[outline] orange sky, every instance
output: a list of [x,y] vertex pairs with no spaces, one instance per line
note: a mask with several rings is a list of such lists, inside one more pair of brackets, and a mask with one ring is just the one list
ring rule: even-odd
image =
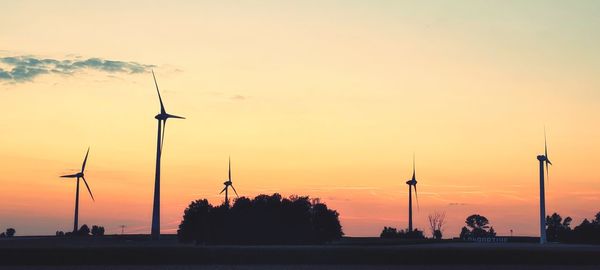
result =
[[[162,168],[162,232],[174,232],[185,207],[194,199],[207,198],[216,205],[222,198],[218,194],[227,175],[227,156],[232,155],[234,184],[241,195],[252,196],[262,193],[300,194],[318,197],[339,212],[346,235],[378,235],[383,226],[407,227],[407,181],[411,174],[412,152],[416,152],[420,210],[415,212],[415,226],[425,229],[429,212],[445,211],[448,221],[445,236],[457,235],[467,215],[478,213],[488,217],[498,234],[537,235],[538,171],[536,155],[543,152],[543,126],[547,126],[550,155],[552,162],[546,212],[572,216],[576,224],[600,211],[600,179],[596,171],[600,146],[600,102],[598,73],[600,69],[598,3],[594,1],[561,2],[529,1],[394,1],[236,2],[198,3],[194,1],[103,3],[23,1],[0,3],[0,58],[18,56],[74,61],[97,58],[154,65],[168,112],[189,118],[168,122]],[[86,195],[81,198],[80,224],[103,224],[109,233],[120,232],[119,225],[125,224],[129,233],[149,233],[152,203],[157,115],[159,108],[150,73],[107,72],[83,67],[67,75],[45,74],[22,80],[0,79],[0,109],[4,119],[0,136],[0,228],[15,227],[18,234],[52,234],[57,230],[69,230],[72,226],[75,182],[57,177],[78,170],[88,145],[91,149],[86,176],[97,199],[94,204]],[[15,67],[0,61],[0,69],[8,71]]]

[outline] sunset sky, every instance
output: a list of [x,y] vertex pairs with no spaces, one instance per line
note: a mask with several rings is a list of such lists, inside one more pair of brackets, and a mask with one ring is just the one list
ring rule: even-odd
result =
[[317,197],[339,212],[344,232],[350,236],[378,236],[383,226],[407,228],[408,187],[405,183],[411,176],[413,151],[416,157],[420,210],[414,213],[416,227],[427,231],[427,214],[446,211],[445,236],[457,236],[467,216],[476,213],[486,216],[499,235],[538,235],[539,188],[537,155],[543,153],[545,125],[552,165],[547,193],[547,212],[572,216],[576,225],[600,210],[600,59],[600,1],[128,1],[0,1],[0,188],[0,231],[13,226],[19,235],[42,235],[72,228],[76,181],[57,176],[78,172],[87,147],[91,147],[86,176],[96,199],[95,203],[83,192],[80,201],[80,224],[102,224],[109,233],[120,233],[122,223],[127,233],[150,233],[156,142],[156,115],[160,110],[150,71],[154,68],[167,111],[188,119],[168,121],[162,163],[162,233],[174,233],[189,202],[203,197],[218,205],[224,198],[218,194],[227,176],[227,158],[231,154],[234,186],[242,196],[266,193],[296,194]]

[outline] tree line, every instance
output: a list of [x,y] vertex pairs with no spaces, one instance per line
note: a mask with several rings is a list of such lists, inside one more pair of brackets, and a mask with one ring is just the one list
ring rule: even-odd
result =
[[573,228],[571,226],[572,218],[567,216],[564,220],[559,214],[555,213],[546,217],[546,232],[548,241],[556,242],[575,243],[579,243],[600,244],[600,212],[598,212],[591,220],[585,219],[578,225]]
[[93,225],[91,230],[87,224],[83,224],[76,232],[70,232],[56,231],[55,235],[60,237],[65,236],[90,236],[90,234],[93,236],[103,236],[105,232],[105,230],[103,226]]
[[197,244],[299,244],[322,243],[331,241],[341,238],[343,234],[338,212],[329,208],[317,199],[311,199],[307,196],[292,196],[285,198],[276,193],[272,195],[259,195],[252,199],[245,197],[238,197],[230,208],[226,202],[218,206],[213,206],[205,199],[193,201],[185,211],[177,233],[180,242],[193,242]]

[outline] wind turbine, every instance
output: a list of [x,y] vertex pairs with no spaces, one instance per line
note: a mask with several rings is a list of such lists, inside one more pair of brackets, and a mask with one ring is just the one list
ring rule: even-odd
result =
[[162,100],[156,79],[153,70],[152,73],[160,103],[161,108],[160,113],[155,116],[158,121],[158,125],[157,146],[155,178],[154,194],[153,205],[152,222],[151,231],[152,239],[158,240],[160,236],[160,172],[161,156],[163,147],[165,131],[166,127],[166,123],[169,118],[185,119],[184,117],[168,114],[165,109]]
[[84,177],[84,172],[89,152],[89,146],[82,165],[81,171],[75,174],[67,175],[63,175],[59,177],[66,178],[75,178],[77,179],[76,190],[75,209],[74,218],[74,227],[73,231],[74,233],[78,231],[78,223],[79,201],[79,187],[80,179],[83,179],[85,185],[93,201],[95,201],[93,195],[89,186],[85,178]]
[[539,162],[540,184],[540,244],[546,244],[546,222],[545,217],[546,219],[545,208],[545,197],[544,176],[544,170],[545,168],[546,178],[548,178],[549,172],[549,165],[553,165],[552,164],[548,157],[547,143],[546,136],[546,132],[544,128],[544,155],[538,155],[537,159]]
[[417,205],[418,207],[418,202],[417,185],[416,174],[415,161],[415,157],[413,153],[413,172],[412,179],[408,180],[406,183],[408,185],[409,191],[409,225],[408,229],[411,233],[413,231],[412,212],[412,188],[414,188],[415,192],[415,197],[417,201]]
[[223,194],[221,193],[225,192],[225,204],[228,209],[229,207],[228,188],[231,187],[235,193],[238,198],[239,196],[232,183],[231,170],[231,162],[229,157],[228,175],[228,179],[223,183],[225,185],[224,189],[218,194]]

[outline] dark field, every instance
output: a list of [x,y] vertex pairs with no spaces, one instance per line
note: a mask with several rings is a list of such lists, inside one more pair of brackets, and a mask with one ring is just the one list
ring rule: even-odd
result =
[[348,238],[332,244],[315,246],[197,246],[177,243],[174,236],[166,236],[157,242],[152,242],[145,236],[108,236],[99,238],[92,238],[20,237],[0,240],[0,265],[9,266],[13,269],[55,269],[51,266],[70,266],[74,269],[83,266],[87,269],[156,269],[156,265],[163,269],[344,269],[440,269],[478,269],[485,264],[487,269],[560,269],[547,267],[551,265],[569,265],[569,269],[600,269],[600,246],[550,244],[543,246],[532,243],[500,243],[492,244],[451,242],[424,242],[381,241],[375,238]]

